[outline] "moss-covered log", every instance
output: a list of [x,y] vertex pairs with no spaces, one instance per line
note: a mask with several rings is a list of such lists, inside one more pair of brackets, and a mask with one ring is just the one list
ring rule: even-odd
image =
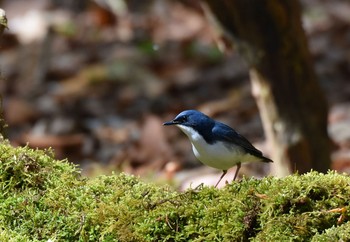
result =
[[102,176],[92,179],[83,178],[76,167],[66,161],[53,160],[51,151],[34,150],[27,147],[12,148],[6,141],[0,141],[0,241],[182,241],[289,241],[291,238],[296,241],[348,241],[350,237],[349,207],[350,187],[350,177],[332,172],[325,174],[313,172],[302,175],[292,175],[282,179],[269,177],[259,180],[252,178],[233,183],[220,190],[213,187],[201,187],[183,192],[177,192],[166,186],[160,187],[142,182],[137,178],[125,174]]

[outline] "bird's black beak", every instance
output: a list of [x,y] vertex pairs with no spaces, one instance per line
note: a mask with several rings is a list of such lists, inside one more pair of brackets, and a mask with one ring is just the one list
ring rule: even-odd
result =
[[178,123],[173,120],[171,121],[169,121],[162,124],[166,126],[169,125],[175,125]]

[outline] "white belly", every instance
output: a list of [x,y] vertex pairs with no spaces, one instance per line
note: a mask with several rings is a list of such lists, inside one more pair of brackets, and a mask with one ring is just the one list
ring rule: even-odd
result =
[[192,149],[196,157],[203,163],[208,166],[222,170],[227,170],[232,167],[240,163],[248,162],[253,161],[257,161],[260,159],[244,152],[243,148],[239,147],[240,146],[229,145],[222,142],[217,142],[211,145],[208,145],[201,135],[189,127],[178,125],[178,126],[189,138],[192,144]]
[[203,144],[200,142],[192,142],[192,148],[195,155],[201,162],[209,166],[219,169],[223,170],[227,170],[232,167],[240,163],[259,160],[257,158],[249,154],[244,153],[243,149],[239,147],[232,147],[228,148],[223,142],[218,142],[212,145]]

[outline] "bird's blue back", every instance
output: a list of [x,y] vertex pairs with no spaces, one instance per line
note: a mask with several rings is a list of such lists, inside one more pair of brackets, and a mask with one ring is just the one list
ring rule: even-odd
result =
[[217,140],[225,142],[234,144],[243,148],[246,152],[251,154],[255,156],[263,158],[263,156],[262,152],[258,150],[243,136],[227,125],[217,121],[215,121],[215,124],[212,130],[212,134],[215,140]]

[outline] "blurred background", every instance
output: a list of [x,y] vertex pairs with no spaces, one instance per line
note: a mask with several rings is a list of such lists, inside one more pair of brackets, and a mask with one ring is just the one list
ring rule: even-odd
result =
[[[217,30],[205,17],[199,1],[183,0],[156,0],[150,1],[124,0],[0,0],[0,7],[6,11],[9,29],[3,35],[0,41],[0,68],[1,72],[0,91],[3,101],[4,118],[7,124],[5,135],[13,145],[27,145],[40,148],[52,147],[58,159],[67,159],[81,167],[83,175],[92,176],[122,172],[139,175],[146,180],[171,183],[179,187],[209,179],[215,184],[221,172],[201,165],[192,154],[190,144],[186,137],[175,127],[163,127],[162,123],[171,119],[179,112],[186,109],[197,109],[235,128],[268,156],[270,148],[266,144],[258,109],[252,96],[247,66],[234,49],[221,53],[215,34]],[[350,172],[350,48],[350,2],[343,0],[302,0],[303,21],[319,82],[325,93],[330,107],[328,131],[333,142],[332,153],[332,168],[342,172]],[[241,173],[258,177],[268,173],[268,167],[252,164],[242,167]]]

